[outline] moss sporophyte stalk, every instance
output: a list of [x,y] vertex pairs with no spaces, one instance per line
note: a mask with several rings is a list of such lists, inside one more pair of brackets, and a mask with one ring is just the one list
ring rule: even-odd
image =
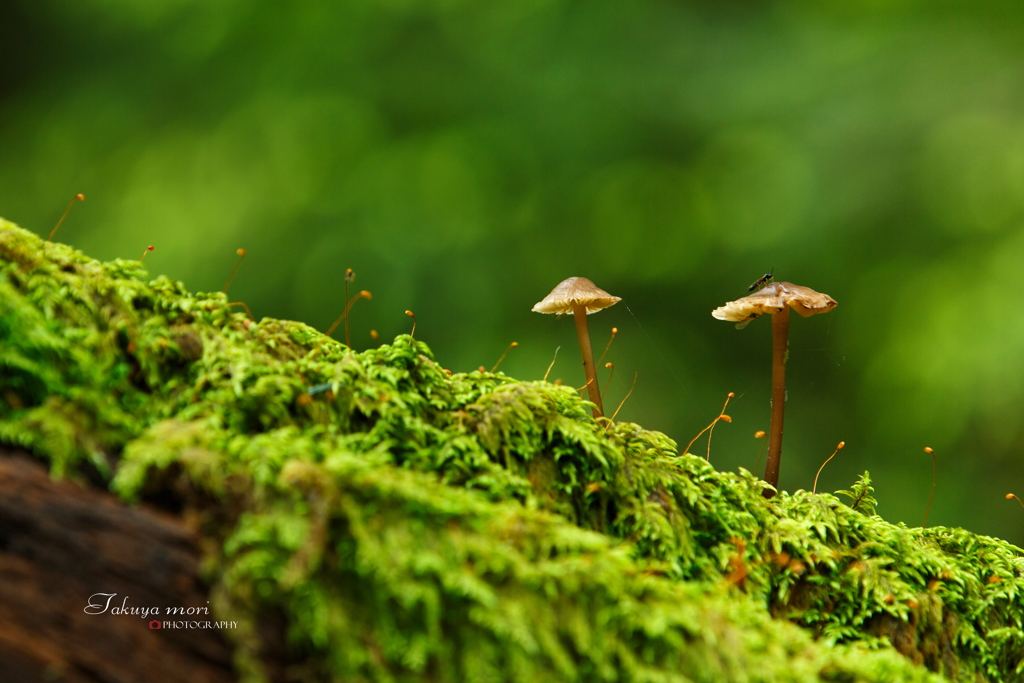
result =
[[96,262],[62,244],[49,244],[9,223],[0,222],[0,439],[47,461],[55,475],[102,483],[127,502],[176,500],[205,536],[212,618],[239,623],[229,631],[241,680],[266,681],[263,620],[283,618],[292,655],[310,680],[365,681],[1024,681],[1024,552],[1005,542],[954,528],[911,528],[887,523],[873,512],[877,504],[867,473],[841,497],[802,491],[763,498],[766,484],[747,471],[719,472],[701,457],[682,455],[669,437],[630,423],[596,421],[571,387],[488,372],[446,373],[425,343],[408,335],[359,353],[301,323],[267,318],[253,324],[220,293],[192,293],[164,276],[152,280],[137,261]]

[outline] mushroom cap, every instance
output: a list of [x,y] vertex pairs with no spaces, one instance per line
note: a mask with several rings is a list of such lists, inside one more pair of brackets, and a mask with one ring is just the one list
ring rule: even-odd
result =
[[714,310],[711,314],[717,319],[738,322],[737,328],[741,328],[761,315],[778,313],[787,305],[804,317],[827,312],[833,309],[838,303],[829,296],[806,287],[786,282],[774,282],[752,294],[726,304]]
[[542,300],[533,307],[531,311],[549,314],[559,314],[572,313],[574,303],[584,307],[588,315],[613,305],[622,299],[610,294],[599,288],[589,279],[581,277],[570,277],[560,283]]

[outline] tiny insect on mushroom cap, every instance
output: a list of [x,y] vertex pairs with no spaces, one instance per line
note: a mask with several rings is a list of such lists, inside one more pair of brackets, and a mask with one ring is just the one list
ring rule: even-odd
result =
[[730,302],[714,310],[711,314],[717,319],[736,322],[739,329],[761,315],[778,313],[787,305],[803,317],[831,311],[838,303],[829,296],[806,287],[787,282],[775,282],[752,294]]
[[589,279],[581,277],[571,277],[561,282],[541,301],[534,306],[532,311],[547,314],[573,314],[580,343],[590,400],[594,405],[593,413],[595,418],[603,416],[603,409],[587,322],[587,316],[617,303],[621,298],[610,294],[599,288]]

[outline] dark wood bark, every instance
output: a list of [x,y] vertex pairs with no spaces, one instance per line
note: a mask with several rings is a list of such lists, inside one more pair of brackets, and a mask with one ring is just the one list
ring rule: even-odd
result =
[[[127,507],[106,491],[82,487],[68,481],[52,481],[44,464],[26,456],[0,450],[0,681],[92,683],[166,682],[217,683],[236,680],[231,667],[231,649],[225,635],[216,629],[150,629],[149,621],[217,621],[213,615],[170,617],[165,614],[166,607],[207,607],[209,598],[198,576],[200,553],[197,535],[179,518],[146,505]],[[116,593],[108,607],[121,607],[126,596],[128,608],[160,607],[160,616],[89,614],[84,610],[90,602],[106,602],[99,594]]]

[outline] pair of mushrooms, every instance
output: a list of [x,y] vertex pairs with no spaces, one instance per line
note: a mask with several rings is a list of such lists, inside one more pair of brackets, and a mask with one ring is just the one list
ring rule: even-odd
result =
[[[787,282],[772,282],[752,294],[715,309],[712,314],[715,318],[735,322],[739,330],[761,315],[770,314],[772,318],[773,343],[772,352],[772,403],[768,456],[764,480],[777,490],[780,465],[785,401],[785,363],[787,359],[789,312],[791,308],[803,317],[831,311],[838,304],[829,295]],[[574,277],[561,282],[547,297],[533,307],[533,311],[542,313],[573,314],[580,342],[590,399],[594,406],[594,418],[604,416],[589,335],[586,316],[622,300],[603,291],[586,278]],[[769,275],[754,284],[761,284],[763,280],[771,280]],[[769,489],[764,495],[770,497],[775,494]]]

